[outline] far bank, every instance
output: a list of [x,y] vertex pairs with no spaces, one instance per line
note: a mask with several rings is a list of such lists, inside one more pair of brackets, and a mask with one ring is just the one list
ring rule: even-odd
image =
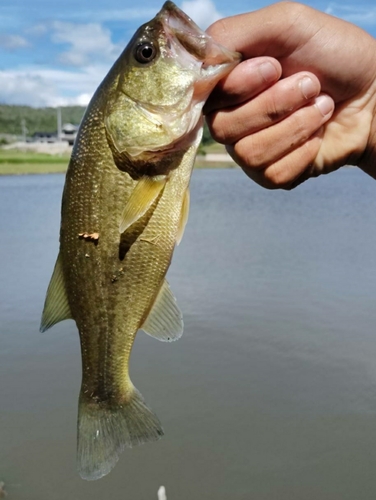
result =
[[[21,175],[36,174],[59,173],[65,173],[68,165],[71,152],[71,148],[65,145],[60,147],[58,144],[48,144],[18,143],[11,148],[7,147],[0,149],[0,175]],[[223,145],[216,143],[201,149],[199,154],[196,159],[195,168],[234,168],[236,165],[226,151]]]

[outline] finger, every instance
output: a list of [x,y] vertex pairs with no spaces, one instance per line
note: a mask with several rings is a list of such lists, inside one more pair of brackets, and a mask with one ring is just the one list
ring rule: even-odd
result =
[[240,106],[229,108],[219,111],[208,117],[208,120],[213,138],[220,143],[229,144],[236,142],[244,137],[271,126],[285,119],[300,108],[307,105],[311,99],[319,95],[320,91],[320,83],[318,79],[315,75],[307,73],[299,73],[290,77],[281,80],[255,98]]
[[[337,83],[340,75],[356,75],[359,71],[359,65],[362,57],[372,62],[374,39],[359,28],[342,20],[299,3],[285,1],[276,3],[259,10],[248,13],[221,19],[210,26],[207,31],[216,41],[225,45],[228,49],[240,52],[245,59],[267,55],[279,60],[285,77],[304,70],[317,74],[321,81],[322,90],[334,97],[336,101],[342,101],[352,96],[358,89],[358,79],[354,78],[345,88]],[[375,80],[373,64],[363,64],[361,79],[369,85]],[[368,36],[369,43],[357,52],[356,48],[361,46]]]
[[315,167],[314,163],[322,143],[323,127],[300,146],[282,158],[273,163],[263,170],[255,170],[247,167],[243,167],[244,172],[253,180],[264,188],[271,189],[282,189],[289,190],[295,188],[309,178],[317,176],[320,174]]
[[232,106],[245,102],[263,91],[278,80],[282,74],[282,70],[278,61],[272,58],[262,57],[246,60],[239,64],[225,79],[221,80],[212,93],[204,107],[204,115],[218,109],[225,107]]
[[331,117],[334,110],[334,103],[331,97],[323,94],[316,98],[311,104],[299,109],[294,113],[281,122],[268,128],[245,137],[240,140],[233,145],[227,148],[229,152],[234,159],[241,167],[254,170],[263,170],[302,145]]
[[[315,21],[318,12],[306,6],[290,2],[280,2],[264,8],[244,14],[236,15],[222,19],[212,24],[206,31],[219,43],[225,44],[228,49],[241,52],[244,58],[249,58],[263,55],[267,53],[276,58],[284,57],[296,50],[300,45],[314,36],[318,28]],[[309,18],[309,22],[303,21]]]

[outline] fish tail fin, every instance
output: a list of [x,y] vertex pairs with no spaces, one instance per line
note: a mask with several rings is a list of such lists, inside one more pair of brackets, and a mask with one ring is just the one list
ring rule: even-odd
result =
[[98,401],[83,396],[81,391],[79,402],[78,422],[77,465],[80,476],[87,480],[97,480],[110,472],[117,462],[121,453],[125,447],[130,447],[159,439],[164,433],[158,418],[146,405],[140,392],[133,388],[131,395],[126,402],[117,403],[105,401]]

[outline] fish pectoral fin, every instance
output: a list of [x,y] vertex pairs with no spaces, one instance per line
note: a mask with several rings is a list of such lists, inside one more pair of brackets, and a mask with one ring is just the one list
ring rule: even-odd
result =
[[175,298],[169,286],[168,282],[164,280],[163,284],[157,296],[149,315],[141,328],[144,332],[159,340],[168,342],[177,340],[182,336],[183,330],[183,323],[182,314],[178,306]]
[[167,180],[165,176],[151,177],[147,177],[145,176],[140,179],[131,194],[122,214],[118,232],[122,233],[135,222],[146,213],[158,196],[165,185]]
[[48,288],[41,320],[40,331],[44,332],[52,326],[61,321],[72,318],[70,307],[68,301],[65,284],[60,253],[59,253],[51,279]]
[[184,195],[181,211],[179,224],[176,241],[176,244],[179,245],[182,239],[185,229],[188,218],[189,213],[190,201],[190,193],[189,188],[188,186]]

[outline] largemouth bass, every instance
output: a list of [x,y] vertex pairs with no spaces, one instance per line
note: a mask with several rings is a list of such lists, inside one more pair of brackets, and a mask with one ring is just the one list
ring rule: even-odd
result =
[[215,84],[239,62],[240,56],[218,45],[169,0],[153,20],[139,28],[94,95],[83,118],[68,168],[62,202],[60,240],[60,250],[48,290],[41,322],[42,331],[67,318],[75,319],[79,331],[82,357],[82,385],[79,399],[77,460],[80,475],[87,480],[99,479],[110,471],[124,448],[161,438],[163,430],[157,417],[146,405],[141,395],[133,385],[129,375],[129,358],[136,334],[139,329],[162,341],[171,341],[180,338],[183,330],[182,315],[165,278],[175,246],[182,237],[189,209],[189,183],[196,153],[202,135],[202,106]]

